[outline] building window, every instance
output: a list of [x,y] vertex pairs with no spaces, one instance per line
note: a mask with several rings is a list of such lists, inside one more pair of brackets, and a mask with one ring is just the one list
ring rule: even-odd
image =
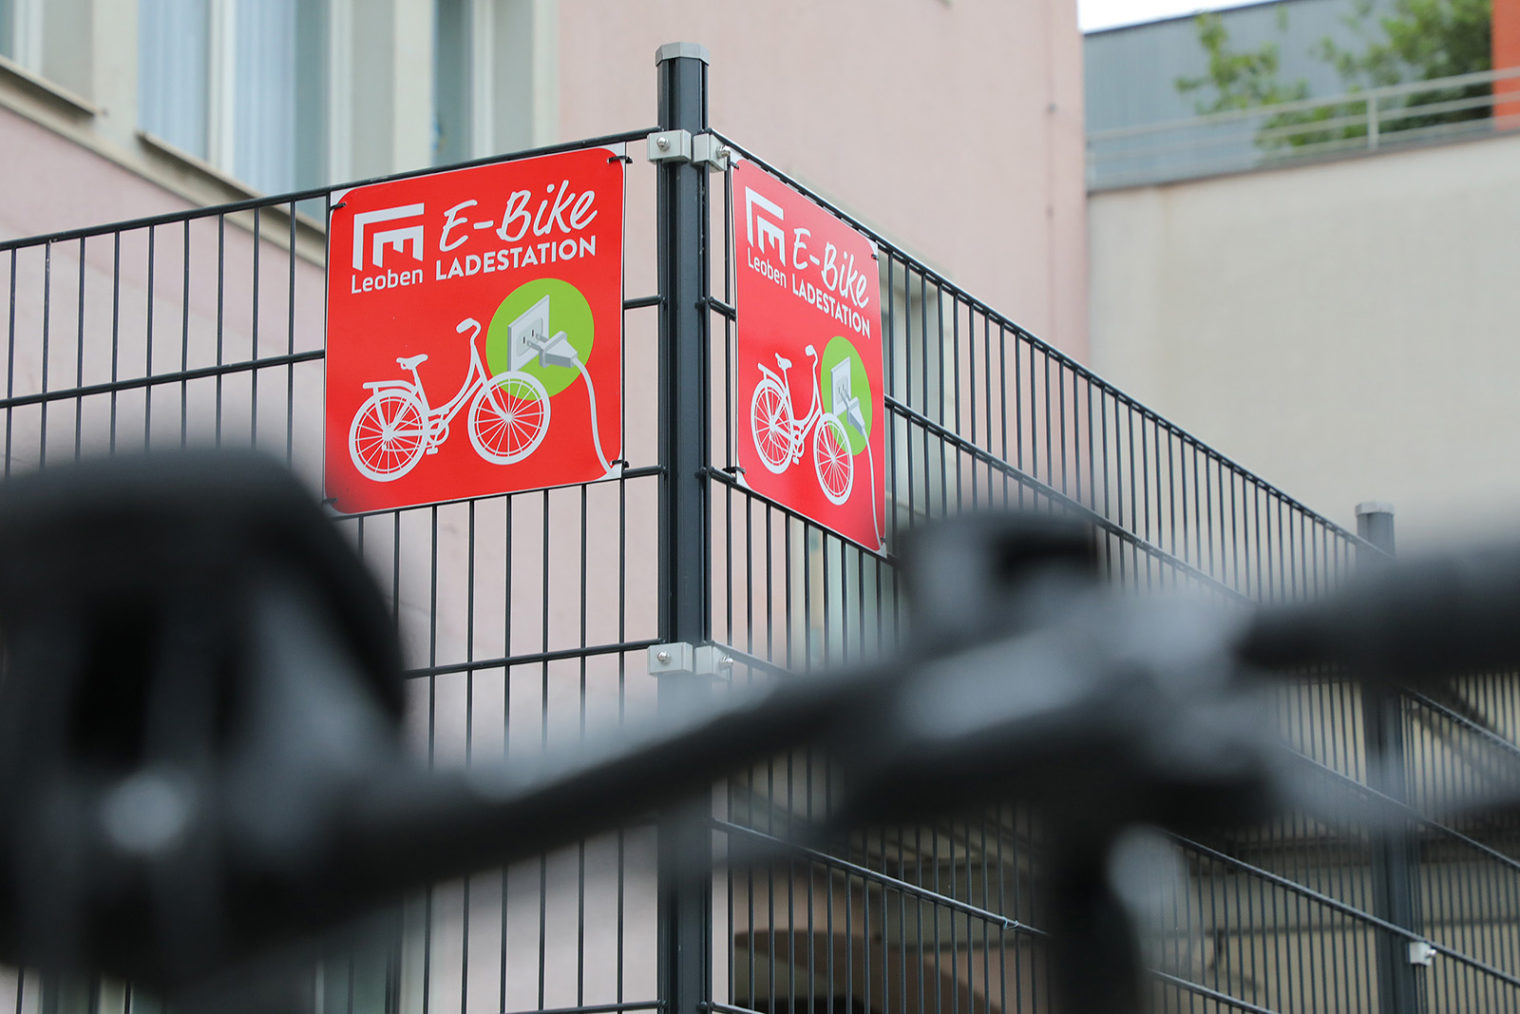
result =
[[0,0],[0,57],[16,60],[16,49],[15,14],[16,0]]
[[434,102],[432,161],[436,166],[468,160],[472,154],[473,77],[472,24],[476,16],[472,0],[434,0],[434,50],[433,54]]
[[329,34],[328,3],[309,0],[139,0],[139,122],[143,130],[263,192],[276,193],[326,182]]
[[144,0],[139,10],[139,123],[144,130],[188,153],[210,161],[211,153],[208,141],[208,98],[210,34],[209,4],[204,0]]
[[42,0],[0,0],[0,55],[33,72],[40,72],[42,63]]
[[551,140],[555,115],[556,15],[548,0],[434,0],[432,162],[439,165],[527,148]]

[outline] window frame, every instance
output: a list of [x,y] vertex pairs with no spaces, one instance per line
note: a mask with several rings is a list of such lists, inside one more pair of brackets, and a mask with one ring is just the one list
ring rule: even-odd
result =
[[43,35],[44,29],[44,11],[43,0],[0,0],[0,17],[8,22],[8,34],[10,41],[10,52],[0,52],[2,56],[23,69],[38,75],[42,74],[44,59]]
[[[339,179],[349,166],[348,149],[352,131],[347,99],[352,93],[351,70],[352,0],[298,0],[293,6],[293,91],[298,97],[287,140],[294,152],[289,178],[278,182],[275,191],[298,189]],[[239,166],[238,126],[241,118],[251,115],[249,107],[240,107],[238,83],[238,21],[240,0],[203,0],[206,8],[204,150],[184,146],[179,139],[164,136],[159,124],[149,123],[139,98],[136,118],[138,128],[151,137],[155,145],[179,151],[250,191],[263,192],[258,181],[245,177]],[[320,19],[321,37],[314,50],[319,62],[304,67],[302,57],[314,52],[302,44],[310,18]],[[319,82],[320,97],[314,110],[303,105],[302,99],[311,89],[301,87],[303,80]],[[139,89],[144,79],[145,40],[139,39],[137,48]],[[18,3],[36,3],[40,0],[13,0]]]

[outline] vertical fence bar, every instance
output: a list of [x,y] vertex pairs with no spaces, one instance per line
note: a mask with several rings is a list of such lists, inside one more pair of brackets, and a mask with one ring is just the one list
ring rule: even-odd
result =
[[[659,445],[661,466],[659,610],[662,641],[701,644],[709,637],[709,554],[707,496],[708,367],[706,290],[707,170],[686,160],[672,159],[659,163],[657,208],[660,309]],[[711,919],[710,886],[701,872],[710,860],[707,799],[699,804],[663,814],[658,829],[658,988],[664,1014],[696,1014],[709,998]],[[707,130],[707,50],[697,44],[674,43],[661,46],[656,55],[659,83],[659,125],[662,131],[685,131],[694,136]],[[662,674],[658,696],[661,709],[680,709],[707,690],[702,677],[692,674]]]
[[[1400,693],[1369,680],[1363,684],[1363,718],[1367,757],[1366,770],[1369,787],[1401,801],[1406,794],[1403,704]],[[1414,875],[1413,850],[1408,831],[1403,827],[1374,838],[1371,845],[1371,869],[1374,913],[1395,925],[1417,931],[1414,898]],[[1421,1008],[1420,995],[1406,939],[1381,931],[1377,937],[1379,1004],[1382,1014],[1416,1014]],[[1358,534],[1375,548],[1366,553],[1390,557],[1394,551],[1393,508],[1387,503],[1369,502],[1356,505]]]

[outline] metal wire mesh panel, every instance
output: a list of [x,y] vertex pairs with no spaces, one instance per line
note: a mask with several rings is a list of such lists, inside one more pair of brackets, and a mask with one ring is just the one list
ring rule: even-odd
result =
[[[917,521],[989,506],[1074,513],[1093,521],[1106,574],[1124,587],[1203,594],[1227,612],[1238,603],[1287,601],[1322,595],[1380,553],[1133,400],[873,233],[880,256],[887,414],[886,480],[888,545]],[[1430,845],[1416,845],[1418,914],[1397,919],[1389,895],[1409,895],[1388,855],[1389,841],[1448,839],[1461,832],[1434,819],[1393,820],[1407,793],[1432,801],[1474,795],[1472,765],[1458,782],[1426,736],[1409,733],[1407,751],[1370,732],[1378,709],[1344,673],[1324,672],[1282,682],[1269,716],[1302,759],[1304,776],[1345,809],[1344,821],[1296,811],[1260,828],[1208,841],[1173,839],[1159,848],[1181,872],[1151,912],[1147,928],[1158,1010],[1405,1010],[1387,979],[1390,964],[1409,968],[1410,946],[1430,942],[1440,949],[1440,971],[1414,966],[1414,1000],[1432,1009],[1506,1009],[1517,1000],[1510,966],[1499,957],[1511,936],[1480,925],[1515,918],[1514,907],[1477,912],[1476,900],[1503,907],[1514,853],[1474,841],[1483,858],[1442,874]],[[732,874],[726,887],[729,1001],[736,1010],[891,1010],[1039,1010],[1048,1005],[1038,873],[1044,861],[1038,827],[1021,816],[872,832],[791,850],[786,863]],[[735,683],[763,678],[769,663],[794,670],[890,652],[903,616],[893,561],[839,537],[734,482],[735,443],[745,438],[735,421],[733,264],[713,271],[713,362],[717,425],[713,438],[714,635],[741,660]],[[831,806],[829,773],[823,759],[793,756],[732,785],[719,840],[807,838]],[[1460,704],[1409,697],[1393,706],[1482,739],[1486,761],[1512,773],[1514,685],[1497,675],[1468,689],[1495,718],[1481,727],[1462,721]]]
[[[321,488],[322,463],[325,252],[321,222],[304,216],[332,204],[330,191],[309,192],[2,245],[5,400],[1,404],[6,476],[90,456],[198,444],[257,447],[287,463],[314,491]],[[333,519],[370,566],[392,605],[410,670],[407,736],[416,755],[439,767],[535,758],[615,723],[648,717],[654,700],[642,649],[656,640],[654,519],[658,486],[653,398],[624,400],[624,477],[599,483]],[[348,932],[291,986],[290,1009],[392,1011],[545,1009],[632,1010],[655,1008],[653,832],[648,826],[615,829],[534,861],[448,883],[397,903]],[[14,969],[0,974],[0,1005],[19,1014],[64,1007],[108,1011],[153,1009],[154,998],[116,982],[62,980]],[[624,311],[630,392],[652,388],[656,298],[652,272],[633,267]],[[652,186],[646,169],[630,170],[628,244],[635,251],[652,245]]]

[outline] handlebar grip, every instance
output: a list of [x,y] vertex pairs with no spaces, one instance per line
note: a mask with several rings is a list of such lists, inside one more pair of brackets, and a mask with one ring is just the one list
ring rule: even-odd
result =
[[473,329],[472,339],[478,334],[481,328],[480,323],[473,318],[466,318],[457,325],[456,330],[458,333],[463,334],[468,330]]
[[1326,600],[1265,609],[1251,623],[1238,647],[1245,660],[1271,668],[1323,663],[1352,665],[1365,676],[1394,680],[1419,680],[1466,671],[1520,667],[1520,567],[1520,546],[1420,561],[1396,563],[1359,576]]

